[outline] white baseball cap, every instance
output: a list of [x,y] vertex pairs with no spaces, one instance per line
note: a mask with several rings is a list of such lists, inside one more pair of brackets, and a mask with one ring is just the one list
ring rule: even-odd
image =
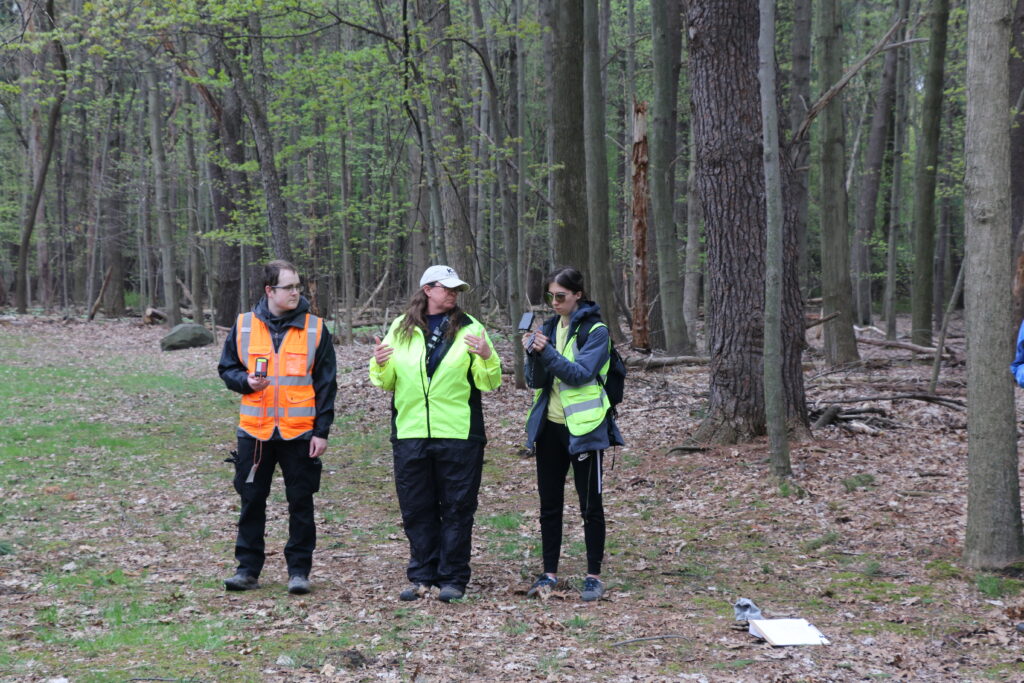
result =
[[420,280],[420,287],[435,282],[447,288],[462,291],[470,289],[469,284],[461,280],[454,269],[444,265],[435,265],[426,269]]

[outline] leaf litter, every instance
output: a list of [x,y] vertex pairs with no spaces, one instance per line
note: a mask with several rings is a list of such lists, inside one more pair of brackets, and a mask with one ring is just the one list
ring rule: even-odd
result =
[[[258,592],[227,595],[219,582],[229,574],[237,503],[223,459],[232,447],[235,402],[225,389],[212,412],[196,417],[206,441],[202,452],[174,448],[181,427],[162,424],[166,401],[186,411],[190,396],[169,395],[135,383],[116,400],[89,407],[90,382],[77,380],[54,388],[52,403],[102,424],[165,427],[165,449],[97,470],[111,448],[86,442],[51,457],[67,467],[48,466],[54,480],[44,482],[0,464],[0,494],[13,512],[0,517],[0,539],[14,550],[0,556],[0,680],[103,680],[106,672],[123,679],[136,669],[212,681],[232,671],[265,680],[491,680],[495,681],[852,680],[883,678],[927,681],[1024,678],[1019,623],[1024,607],[1017,578],[974,573],[960,563],[966,510],[966,417],[952,408],[911,400],[843,404],[851,408],[882,408],[887,421],[868,435],[833,425],[817,430],[813,441],[791,444],[794,476],[787,492],[770,476],[766,441],[667,454],[697,427],[707,395],[707,369],[679,367],[630,373],[619,423],[629,444],[606,456],[607,600],[587,606],[575,595],[585,564],[575,495],[569,486],[558,599],[527,600],[524,591],[540,569],[533,459],[524,455],[522,425],[531,394],[514,388],[509,374],[502,389],[484,397],[489,443],[474,540],[473,575],[466,601],[445,605],[432,596],[411,604],[398,602],[407,554],[390,473],[389,398],[365,379],[369,344],[336,347],[340,368],[338,418],[326,458],[327,474],[317,501],[319,540],[313,575],[315,592],[299,601],[284,595],[283,543],[287,524],[280,479],[268,507],[268,561]],[[56,368],[72,353],[88,353],[90,368],[215,382],[219,346],[161,354],[157,343],[163,331],[129,322],[75,323],[21,317],[0,325],[0,350],[21,339],[5,366]],[[862,367],[834,374],[812,355],[806,372],[808,405],[923,389],[932,368],[901,351],[870,347]],[[801,616],[813,621],[834,642],[830,647],[771,649],[733,626],[730,603],[741,595],[753,597],[770,617]],[[114,605],[153,611],[136,618],[153,628],[222,627],[223,634],[190,651],[167,652],[128,644],[114,651],[85,647],[121,629]],[[944,368],[939,392],[949,398],[965,398],[964,367]],[[511,531],[487,526],[489,515],[521,514],[522,524]],[[45,522],[52,505],[61,510],[59,524]],[[504,359],[513,357],[508,341],[497,341]],[[203,673],[216,659],[220,674]]]

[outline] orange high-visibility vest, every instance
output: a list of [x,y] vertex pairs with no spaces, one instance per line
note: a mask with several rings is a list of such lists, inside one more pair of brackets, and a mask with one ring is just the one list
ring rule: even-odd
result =
[[236,344],[239,357],[251,374],[257,357],[266,357],[269,361],[267,376],[271,384],[262,391],[241,395],[239,428],[251,436],[262,441],[270,439],[276,426],[284,440],[290,440],[310,432],[313,428],[316,412],[316,404],[312,376],[312,371],[315,354],[323,327],[322,319],[307,313],[303,328],[289,327],[279,349],[275,351],[270,331],[266,324],[252,313],[239,314],[236,326]]

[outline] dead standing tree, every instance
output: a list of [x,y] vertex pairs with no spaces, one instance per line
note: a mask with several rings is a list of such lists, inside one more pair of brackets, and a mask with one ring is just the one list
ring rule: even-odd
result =
[[648,160],[648,144],[646,126],[647,103],[634,103],[633,151],[632,158],[633,198],[632,204],[634,253],[634,272],[635,292],[632,317],[632,344],[635,349],[650,350],[648,323],[649,297],[647,287],[648,281],[647,250]]

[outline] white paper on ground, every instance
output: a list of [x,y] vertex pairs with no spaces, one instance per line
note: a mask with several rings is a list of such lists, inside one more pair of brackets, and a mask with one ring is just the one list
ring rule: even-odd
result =
[[749,621],[749,633],[765,640],[770,644],[774,646],[807,645],[826,645],[830,644],[829,640],[814,626],[805,619],[799,618],[789,619],[766,619]]

